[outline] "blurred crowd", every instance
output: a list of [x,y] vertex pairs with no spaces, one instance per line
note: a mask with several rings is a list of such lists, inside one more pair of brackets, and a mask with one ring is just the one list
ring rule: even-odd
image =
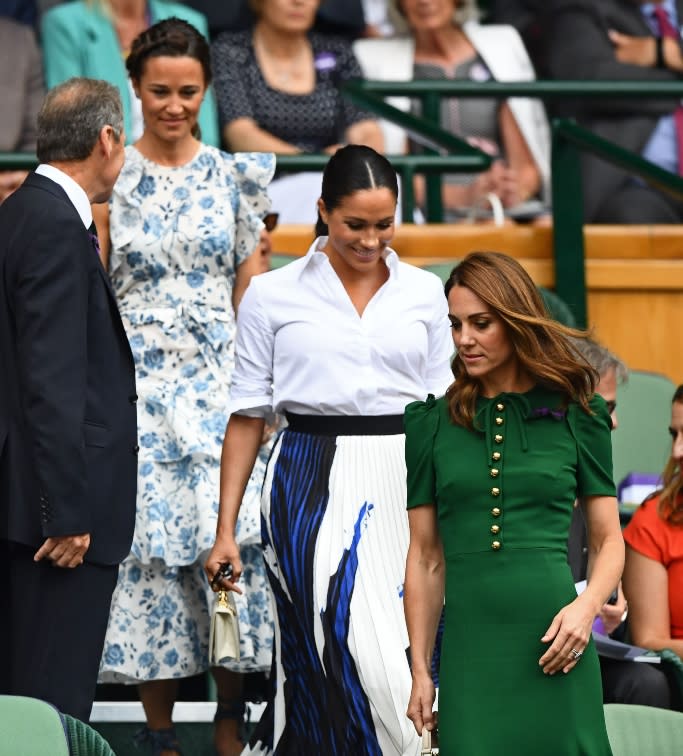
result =
[[[203,142],[230,151],[271,151],[282,154],[333,152],[344,143],[362,143],[389,155],[422,152],[426,141],[362,109],[341,93],[341,85],[352,78],[399,81],[419,80],[526,81],[537,79],[651,82],[678,80],[683,72],[680,38],[680,3],[670,0],[658,2],[555,0],[491,0],[478,3],[474,0],[237,0],[230,2],[143,0],[16,0],[2,3],[0,29],[4,108],[0,120],[0,152],[31,152],[35,147],[35,116],[44,90],[76,74],[105,79],[117,86],[123,99],[127,143],[133,143],[143,131],[141,107],[127,78],[124,63],[132,39],[152,23],[174,15],[190,22],[210,40],[213,81],[199,118]],[[677,100],[630,97],[551,100],[455,97],[441,99],[440,127],[492,157],[490,168],[477,174],[445,174],[441,185],[445,221],[548,223],[551,206],[549,117],[571,117],[587,129],[675,174],[680,174],[679,139],[683,139],[683,120]],[[675,197],[592,155],[583,158],[585,221],[596,223],[680,223],[683,206]],[[278,173],[271,189],[283,222],[310,222],[320,175]],[[0,180],[0,200],[19,185],[25,172],[4,171]],[[416,222],[424,217],[426,194],[423,176],[415,176]],[[422,107],[419,98],[389,98],[392,105],[419,115]]]

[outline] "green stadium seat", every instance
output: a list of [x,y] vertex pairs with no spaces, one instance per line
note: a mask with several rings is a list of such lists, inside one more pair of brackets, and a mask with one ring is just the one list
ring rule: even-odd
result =
[[683,742],[683,713],[660,708],[626,704],[605,704],[604,709],[608,734],[613,756],[679,756]]

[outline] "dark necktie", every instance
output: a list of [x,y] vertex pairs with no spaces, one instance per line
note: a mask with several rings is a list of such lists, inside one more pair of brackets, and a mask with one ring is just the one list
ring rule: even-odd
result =
[[93,220],[88,230],[88,232],[92,246],[99,258],[100,256],[101,258],[99,241],[96,226]]
[[[666,10],[660,5],[656,5],[653,10],[654,17],[659,29],[660,36],[663,38],[672,38],[678,41],[679,35],[676,29],[673,25]],[[674,112],[674,119],[678,149],[678,171],[679,175],[683,175],[683,105],[679,105]]]

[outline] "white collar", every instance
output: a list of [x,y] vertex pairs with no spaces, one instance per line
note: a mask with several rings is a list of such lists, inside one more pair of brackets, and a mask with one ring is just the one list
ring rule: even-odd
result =
[[41,163],[35,170],[35,173],[39,174],[57,183],[65,192],[77,211],[87,230],[90,227],[93,221],[92,211],[90,203],[86,193],[82,187],[71,177],[61,170],[50,164]]
[[[319,236],[312,244],[304,258],[305,261],[302,267],[302,271],[311,264],[319,264],[323,261],[329,262],[329,257],[326,253],[322,251],[328,240],[328,236]],[[399,258],[396,252],[389,247],[385,247],[382,252],[381,255],[386,264],[391,278],[397,278],[399,270]]]

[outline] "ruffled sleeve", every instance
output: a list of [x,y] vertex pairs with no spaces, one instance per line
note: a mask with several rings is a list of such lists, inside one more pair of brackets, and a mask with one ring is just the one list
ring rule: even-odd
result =
[[235,269],[254,252],[258,243],[261,230],[263,227],[262,218],[270,209],[270,200],[266,191],[275,171],[275,156],[271,153],[252,152],[230,155],[224,153],[234,187],[232,195],[236,226],[235,230],[234,261]]
[[577,450],[577,497],[593,496],[616,496],[613,475],[611,433],[612,422],[604,399],[595,393],[589,404],[592,414],[587,414],[576,402],[569,405],[567,416],[568,422],[576,442]]
[[134,146],[130,145],[126,147],[124,164],[115,184],[109,203],[110,216],[109,220],[111,249],[109,259],[109,273],[112,278],[116,278],[116,273],[122,262],[122,250],[128,245],[143,226],[141,203],[141,195],[153,192],[152,180],[149,176],[144,178],[148,185],[143,188],[143,192],[136,191],[143,180],[144,172],[144,164],[142,156]]
[[434,396],[430,394],[425,402],[419,401],[410,403],[405,409],[404,417],[405,441],[405,455],[407,470],[407,509],[422,505],[436,503],[436,484],[433,454],[434,439],[439,425],[439,408]]

